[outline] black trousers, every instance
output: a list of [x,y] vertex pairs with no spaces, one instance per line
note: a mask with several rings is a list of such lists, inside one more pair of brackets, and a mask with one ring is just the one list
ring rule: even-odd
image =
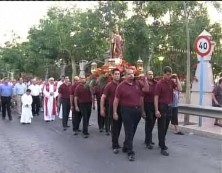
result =
[[111,129],[112,114],[111,117],[109,111],[110,107],[109,109],[109,104],[107,101],[105,104],[105,117],[104,121],[105,125],[105,129],[107,133],[111,131],[110,129]]
[[70,99],[69,98],[67,99],[63,99],[62,97],[61,101],[62,109],[63,116],[61,117],[63,117],[62,120],[62,124],[64,128],[68,125],[68,120],[70,109]]
[[87,134],[88,132],[88,128],[90,116],[91,115],[92,103],[79,103],[79,106],[80,112],[83,118],[83,131],[82,129],[83,134]]
[[137,129],[138,124],[141,118],[141,108],[139,107],[133,107],[121,106],[122,119],[124,127],[125,135],[125,139],[123,149],[124,147],[127,151],[129,155],[134,153],[133,150],[133,140],[135,133]]
[[74,110],[72,112],[72,119],[73,131],[75,131],[79,130],[79,126],[82,118],[81,112],[78,112]]
[[12,119],[11,112],[11,97],[10,96],[8,97],[1,96],[2,110],[2,118],[5,118],[6,116],[6,109],[7,111],[7,112],[9,119]]
[[171,121],[172,113],[172,107],[166,104],[159,104],[159,109],[161,116],[162,117],[158,118],[158,133],[159,145],[161,149],[164,149],[166,145],[165,144],[165,136],[166,136],[170,121]]
[[146,115],[145,124],[145,144],[148,145],[152,143],[152,132],[156,121],[155,110],[154,103],[144,103],[144,107]]
[[97,115],[98,119],[97,117],[98,125],[99,129],[103,129],[104,128],[105,118],[100,115],[100,100],[97,100]]
[[33,101],[32,104],[32,113],[33,115],[38,114],[39,114],[40,102],[40,96],[32,96]]
[[117,110],[118,117],[118,120],[114,120],[113,117],[113,105],[109,105],[109,117],[111,117],[111,125],[112,141],[112,148],[114,149],[119,147],[119,143],[118,141],[121,130],[122,124],[122,118],[120,105]]

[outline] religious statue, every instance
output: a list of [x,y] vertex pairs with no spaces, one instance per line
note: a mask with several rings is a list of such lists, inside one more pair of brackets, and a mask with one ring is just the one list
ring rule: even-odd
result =
[[111,44],[111,54],[112,58],[122,58],[123,49],[123,45],[124,41],[118,31],[113,31],[112,35]]

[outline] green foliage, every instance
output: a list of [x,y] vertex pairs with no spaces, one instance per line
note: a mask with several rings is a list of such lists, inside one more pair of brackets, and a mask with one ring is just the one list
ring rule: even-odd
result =
[[[130,64],[135,64],[139,56],[143,59],[145,68],[148,61],[148,57],[151,57],[151,66],[154,73],[159,72],[160,64],[157,57],[161,55],[166,57],[161,65],[171,65],[175,73],[186,74],[186,54],[173,51],[171,48],[186,50],[186,37],[184,7],[183,1],[136,1],[132,2],[133,5],[132,16],[127,18],[128,8],[128,2],[120,1],[99,1],[97,7],[93,10],[82,11],[74,7],[67,9],[57,7],[53,7],[49,9],[46,16],[41,19],[37,25],[29,29],[28,41],[21,44],[16,42],[18,38],[14,33],[14,39],[10,42],[6,42],[5,47],[0,49],[0,67],[5,68],[3,64],[8,64],[9,68],[19,72],[29,72],[39,76],[44,76],[47,68],[55,69],[59,72],[59,68],[54,65],[60,59],[68,65],[72,64],[72,71],[76,70],[75,65],[82,59],[90,61],[96,59],[103,59],[104,54],[110,49],[111,41],[110,43],[111,31],[118,28],[125,41],[124,46],[124,57]],[[207,12],[206,5],[213,5],[217,11],[221,10],[220,4],[216,2],[185,1],[187,9],[190,35],[190,46],[193,52],[194,39],[205,29],[211,33],[218,49],[222,49],[221,45],[222,35],[221,24],[217,23],[211,24]],[[217,51],[213,56],[212,60],[213,64],[222,64],[221,52]],[[197,61],[195,55],[192,55],[191,66],[194,66]],[[221,69],[215,65],[214,72],[216,73]],[[166,14],[170,17],[169,21],[163,20]],[[193,74],[195,69],[192,69]]]

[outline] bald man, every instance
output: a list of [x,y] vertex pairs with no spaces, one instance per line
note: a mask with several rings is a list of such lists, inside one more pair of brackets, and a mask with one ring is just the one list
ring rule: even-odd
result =
[[81,113],[76,111],[75,109],[74,100],[74,96],[75,90],[79,83],[79,78],[78,76],[74,76],[73,81],[73,83],[70,90],[70,102],[72,113],[72,122],[74,135],[77,135],[80,130],[79,131],[79,127],[82,117]]

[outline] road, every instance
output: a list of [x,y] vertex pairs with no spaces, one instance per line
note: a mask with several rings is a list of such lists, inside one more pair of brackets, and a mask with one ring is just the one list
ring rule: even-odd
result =
[[[96,116],[94,111],[90,122],[91,126],[89,128],[90,136],[87,140],[81,136],[74,136],[71,127],[66,131],[63,131],[60,118],[55,120],[57,121],[48,123],[43,121],[43,116],[34,117],[32,124],[28,125],[21,125],[14,114],[12,121],[7,120],[0,120],[0,173],[179,173],[222,173],[222,145],[221,141],[203,137],[187,134],[183,136],[178,136],[169,131],[167,138],[167,144],[170,154],[168,157],[160,155],[160,151],[156,144],[153,150],[146,149],[144,143],[144,121],[141,120],[136,133],[134,141],[134,149],[136,153],[136,160],[133,162],[129,162],[125,154],[121,152],[116,155],[112,153],[111,144],[111,137],[99,132],[96,123]],[[154,133],[154,142],[158,144],[157,135],[157,131],[155,126]],[[122,129],[120,140],[120,144],[122,144],[124,137]],[[70,120],[69,125],[72,125]]]

